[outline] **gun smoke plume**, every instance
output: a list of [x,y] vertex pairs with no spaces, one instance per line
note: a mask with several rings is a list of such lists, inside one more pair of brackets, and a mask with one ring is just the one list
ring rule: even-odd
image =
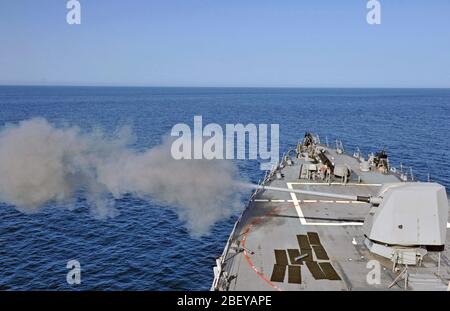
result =
[[83,195],[89,203],[92,212],[96,217],[104,219],[118,214],[113,200],[129,193],[144,199],[151,199],[174,206],[180,219],[184,222],[192,235],[197,237],[207,234],[211,226],[217,221],[228,217],[239,208],[241,193],[234,185],[239,178],[237,169],[229,162],[221,160],[174,160],[170,153],[171,141],[167,140],[161,145],[143,152],[138,152],[128,147],[133,140],[132,132],[124,127],[114,138],[108,138],[99,131],[84,133],[77,127],[55,127],[41,117],[21,122],[17,125],[9,125],[0,131],[0,201],[15,205],[20,211],[27,212],[37,211],[48,203],[56,203],[62,206],[70,206],[76,196]]

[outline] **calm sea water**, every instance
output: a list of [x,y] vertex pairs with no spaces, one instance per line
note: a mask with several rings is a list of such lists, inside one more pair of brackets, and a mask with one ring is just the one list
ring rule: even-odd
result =
[[[281,152],[296,144],[306,130],[319,133],[323,140],[327,136],[330,143],[339,137],[349,153],[359,146],[364,153],[386,147],[394,165],[402,161],[404,165],[413,167],[413,172],[419,179],[426,180],[429,172],[431,179],[441,183],[450,189],[450,90],[318,89],[182,88],[15,87],[0,87],[0,126],[39,116],[57,124],[72,124],[88,130],[99,127],[107,131],[113,131],[124,125],[132,125],[137,136],[136,149],[143,149],[158,145],[174,124],[181,122],[192,124],[194,115],[202,115],[205,123],[276,123],[280,124]],[[57,206],[48,206],[36,215],[24,215],[11,206],[0,203],[0,289],[32,290],[208,290],[212,281],[214,258],[220,254],[238,215],[217,223],[209,236],[198,239],[191,238],[173,210],[128,196],[116,202],[121,214],[107,221],[97,220],[90,215],[86,202],[80,199],[75,210],[71,211]],[[66,281],[66,264],[69,259],[78,259],[82,267],[82,284],[77,286],[69,286]],[[255,182],[263,176],[256,161],[238,161],[238,165],[242,175]]]

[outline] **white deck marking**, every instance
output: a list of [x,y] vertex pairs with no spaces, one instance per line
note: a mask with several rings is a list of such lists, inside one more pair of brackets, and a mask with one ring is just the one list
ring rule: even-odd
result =
[[[343,184],[339,182],[332,182],[331,185],[353,186],[369,186],[380,187],[383,185],[381,184],[375,184],[355,183],[351,183]],[[328,186],[331,184],[326,183],[310,182],[294,182],[290,184],[303,185],[313,185],[324,186]]]
[[334,223],[320,222],[314,223],[310,222],[312,223],[307,223],[307,225],[314,226],[362,226],[363,224],[363,222],[340,222]]
[[[365,202],[353,201],[325,200],[297,200],[300,204],[300,202],[305,203],[319,203],[317,202],[324,203],[328,203],[355,204],[368,204]],[[252,201],[256,202],[267,203],[267,202],[280,203],[286,203],[284,202],[290,203],[294,203],[294,200],[272,199],[255,199]]]
[[[301,209],[295,193],[290,193],[292,199],[294,204],[294,206],[299,217],[300,223],[303,225],[307,225],[307,223],[304,217],[303,213]],[[287,185],[289,189],[293,189],[291,183],[287,183]]]
[[[300,206],[299,202],[295,193],[290,193],[292,199],[301,224],[303,225],[320,226],[350,226],[348,225],[356,226],[360,226],[364,224],[360,222],[346,222],[332,223],[324,222],[308,223],[306,220],[302,210]],[[290,189],[293,189],[292,185],[295,184],[300,184],[298,183],[287,183],[287,187]],[[306,202],[306,200],[303,201]]]

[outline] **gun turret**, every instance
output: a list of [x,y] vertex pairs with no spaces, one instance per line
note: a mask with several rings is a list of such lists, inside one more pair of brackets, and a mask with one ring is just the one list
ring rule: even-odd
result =
[[438,183],[400,182],[399,183],[385,184],[376,196],[362,196],[323,192],[258,185],[249,186],[255,189],[285,192],[307,195],[356,201],[370,203],[371,207],[366,216],[363,229],[366,245],[370,251],[395,261],[395,263],[412,264],[417,264],[427,251],[443,251],[445,246],[449,206],[446,192],[444,187]]

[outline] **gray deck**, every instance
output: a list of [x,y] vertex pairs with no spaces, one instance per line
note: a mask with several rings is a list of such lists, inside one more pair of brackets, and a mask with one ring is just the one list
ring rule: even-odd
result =
[[[224,255],[219,289],[224,290],[378,290],[386,290],[399,273],[392,271],[392,261],[369,252],[363,243],[362,222],[367,214],[370,205],[365,203],[270,191],[264,191],[256,196],[249,204],[244,212],[232,238],[228,252]],[[345,163],[352,168],[352,179],[346,186],[336,182],[331,184],[299,178],[300,167],[304,160],[294,159],[294,165],[283,167],[284,179],[270,181],[267,185],[279,187],[312,190],[344,194],[375,195],[381,184],[400,181],[396,175],[372,172],[366,173],[359,171],[359,160],[345,154],[338,155],[333,149],[328,149],[328,155],[332,157],[335,163]],[[286,267],[283,282],[271,281],[275,260],[274,250],[300,249],[296,235],[305,235],[309,232],[316,232],[329,260],[319,259],[315,247],[307,258],[319,264],[326,262],[330,263],[341,280],[315,279],[305,261],[300,267],[301,275],[301,285],[294,277],[295,268],[290,269]],[[438,253],[428,253],[421,267],[408,267],[409,277],[408,290],[447,290],[450,278],[449,230],[447,230],[447,242],[445,250],[440,255],[440,268],[438,272]],[[373,269],[366,266],[372,258],[381,263],[381,283],[372,285],[367,282],[367,275]],[[395,285],[389,290],[404,290],[404,281]],[[356,179],[357,175],[361,178],[360,182]]]

